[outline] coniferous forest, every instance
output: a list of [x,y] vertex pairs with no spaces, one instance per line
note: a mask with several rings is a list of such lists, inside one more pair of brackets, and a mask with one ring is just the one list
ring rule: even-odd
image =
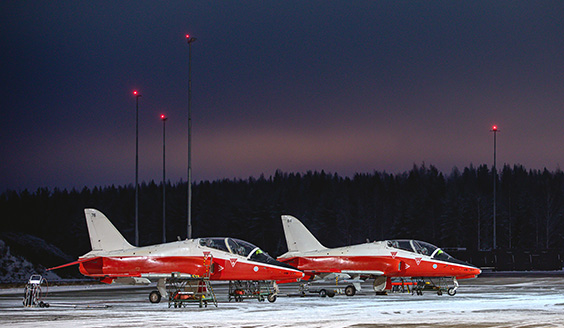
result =
[[[226,236],[248,240],[275,256],[287,251],[280,218],[283,213],[298,217],[325,246],[333,247],[384,239],[401,238],[423,240],[444,248],[465,248],[469,250],[490,250],[493,245],[493,171],[485,165],[452,170],[448,175],[423,164],[401,174],[377,172],[346,177],[323,172],[289,173],[278,171],[272,176],[237,180],[204,181],[193,184],[192,222],[193,226],[193,237]],[[21,192],[7,191],[0,196],[1,232],[26,233],[43,239],[75,258],[91,250],[83,212],[84,208],[96,208],[103,212],[130,242],[134,244],[135,190],[133,184],[126,186],[110,186],[79,190],[39,189],[32,192],[25,190]],[[555,250],[560,254],[564,248],[564,175],[563,171],[530,170],[518,165],[513,166],[505,165],[496,175],[497,249]],[[162,183],[149,182],[140,185],[139,200],[139,230],[141,245],[162,243]],[[167,242],[187,237],[187,186],[185,182],[166,185],[166,214]]]

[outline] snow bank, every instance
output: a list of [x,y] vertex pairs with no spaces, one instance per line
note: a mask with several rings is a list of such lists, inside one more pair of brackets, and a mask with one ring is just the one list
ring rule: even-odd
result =
[[54,280],[61,279],[54,272],[46,272],[44,267],[41,265],[34,265],[22,256],[15,255],[11,253],[10,248],[5,241],[0,239],[0,283],[25,283],[32,274],[40,274],[49,280]]

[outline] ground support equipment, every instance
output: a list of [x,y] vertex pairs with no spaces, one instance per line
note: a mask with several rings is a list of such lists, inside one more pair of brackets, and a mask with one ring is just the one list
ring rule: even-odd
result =
[[266,299],[270,302],[275,302],[278,292],[278,288],[275,282],[267,281],[229,281],[229,301],[234,300],[237,302],[241,302],[243,299],[254,298],[261,302]]
[[[24,307],[49,307],[49,304],[42,301],[42,299],[46,293],[47,281],[40,275],[32,275],[29,279],[25,287],[23,302]],[[46,285],[44,291],[42,291],[42,285]]]
[[207,307],[210,302],[217,307],[217,300],[214,292],[208,277],[198,277],[188,278],[184,277],[180,278],[176,278],[174,276],[167,280],[167,295],[169,295],[168,307],[178,308],[187,306],[189,304],[197,304],[201,307]]

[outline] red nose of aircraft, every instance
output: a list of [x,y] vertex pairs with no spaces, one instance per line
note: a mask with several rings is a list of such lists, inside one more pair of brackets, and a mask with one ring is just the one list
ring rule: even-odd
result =
[[481,275],[482,270],[476,267],[469,265],[470,266],[465,266],[461,267],[457,270],[458,272],[455,276],[460,279],[473,278],[477,277],[480,273]]

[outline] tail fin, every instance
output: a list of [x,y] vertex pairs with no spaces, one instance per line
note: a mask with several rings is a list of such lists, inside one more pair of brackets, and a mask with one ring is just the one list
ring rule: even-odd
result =
[[282,219],[283,227],[287,243],[288,252],[304,252],[313,251],[324,250],[326,249],[311,233],[298,219],[292,216],[288,215],[282,215]]
[[127,242],[127,241],[103,213],[95,209],[86,209],[84,210],[92,248],[93,251],[107,251],[127,249],[136,248]]

